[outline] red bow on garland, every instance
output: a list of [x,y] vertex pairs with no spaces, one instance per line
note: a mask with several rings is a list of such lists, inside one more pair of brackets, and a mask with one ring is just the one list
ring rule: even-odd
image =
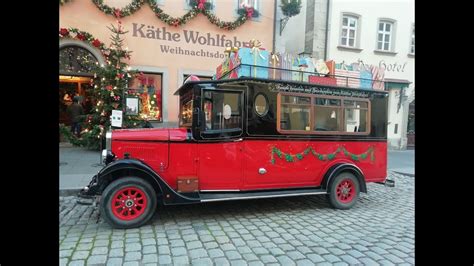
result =
[[93,46],[97,47],[101,46],[102,43],[97,39],[93,39],[95,40],[92,42]]
[[174,21],[173,21],[171,25],[175,26],[176,28],[179,24],[179,20],[177,19]]
[[114,14],[116,18],[120,18],[121,17],[121,13],[120,9],[115,9],[114,12]]
[[206,0],[199,0],[198,7],[198,9],[203,10],[205,9],[205,6]]
[[61,28],[59,32],[60,35],[65,36],[69,35],[69,33],[68,29],[64,28]]
[[253,15],[254,12],[254,8],[252,7],[245,7],[247,14],[247,18],[250,19]]
[[84,34],[78,33],[76,36],[76,38],[82,41],[84,41],[86,38]]

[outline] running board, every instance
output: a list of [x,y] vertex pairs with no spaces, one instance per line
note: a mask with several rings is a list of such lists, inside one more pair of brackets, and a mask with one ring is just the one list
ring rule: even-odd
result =
[[254,199],[271,198],[283,197],[300,196],[315,195],[322,194],[327,194],[326,190],[319,188],[313,188],[309,189],[307,188],[305,189],[277,190],[269,191],[247,192],[213,193],[200,193],[201,202],[227,201],[232,200],[241,200]]

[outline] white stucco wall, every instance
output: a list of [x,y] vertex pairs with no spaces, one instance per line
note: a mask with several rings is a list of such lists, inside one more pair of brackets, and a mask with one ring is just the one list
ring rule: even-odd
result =
[[286,52],[291,53],[295,55],[304,51],[305,39],[306,10],[306,6],[307,4],[306,0],[302,0],[302,6],[301,10],[299,14],[290,18],[280,36],[280,19],[284,17],[281,11],[280,4],[281,6],[281,0],[277,0],[277,14],[275,43],[276,51],[279,52]]
[[[334,60],[338,63],[342,62],[351,63],[361,60],[366,64],[385,67],[385,78],[394,79],[403,79],[412,82],[404,94],[412,100],[414,93],[414,56],[409,54],[412,27],[414,24],[414,0],[331,0],[329,16],[328,58]],[[388,133],[389,145],[393,148],[404,148],[406,145],[406,126],[407,120],[403,117],[408,115],[407,104],[403,104],[397,114],[400,90],[391,90],[389,98],[389,118]],[[340,48],[340,32],[342,20],[342,14],[345,12],[354,13],[359,15],[359,29],[357,33],[359,37],[359,46],[360,50],[355,50]],[[378,21],[382,18],[395,20],[395,34],[391,36],[394,37],[394,53],[382,53],[376,52]],[[397,134],[394,133],[395,124],[398,124],[398,130]]]

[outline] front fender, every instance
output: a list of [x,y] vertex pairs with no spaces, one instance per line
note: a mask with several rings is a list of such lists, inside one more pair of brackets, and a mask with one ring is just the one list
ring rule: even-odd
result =
[[99,171],[99,173],[93,177],[88,187],[88,191],[84,193],[91,195],[100,195],[108,184],[114,180],[127,176],[135,176],[138,178],[144,178],[157,190],[157,194],[161,194],[162,196],[163,203],[167,205],[174,204],[184,204],[198,202],[200,201],[198,193],[188,193],[185,195],[178,193],[169,186],[158,173],[157,173],[149,166],[140,160],[128,158],[130,159],[121,159],[112,162]]

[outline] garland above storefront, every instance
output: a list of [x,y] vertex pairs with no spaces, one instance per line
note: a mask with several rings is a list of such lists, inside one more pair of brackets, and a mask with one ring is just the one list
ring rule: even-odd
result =
[[93,3],[103,12],[108,15],[112,15],[118,18],[126,17],[134,13],[138,10],[147,2],[157,17],[168,25],[177,27],[185,24],[200,13],[207,17],[210,22],[222,29],[229,30],[234,30],[246,22],[250,18],[258,16],[258,11],[251,7],[243,7],[238,10],[239,16],[235,21],[231,22],[222,21],[211,12],[212,4],[204,0],[200,0],[192,1],[190,5],[191,9],[187,13],[180,17],[173,17],[167,14],[157,6],[156,0],[132,0],[132,2],[122,9],[113,8],[105,4],[103,0],[92,0]]
[[87,43],[99,49],[104,56],[107,57],[107,52],[106,54],[107,49],[104,43],[97,39],[91,34],[87,32],[81,31],[79,29],[75,28],[61,28],[59,31],[59,37],[62,38],[66,38],[75,39],[86,42]]

